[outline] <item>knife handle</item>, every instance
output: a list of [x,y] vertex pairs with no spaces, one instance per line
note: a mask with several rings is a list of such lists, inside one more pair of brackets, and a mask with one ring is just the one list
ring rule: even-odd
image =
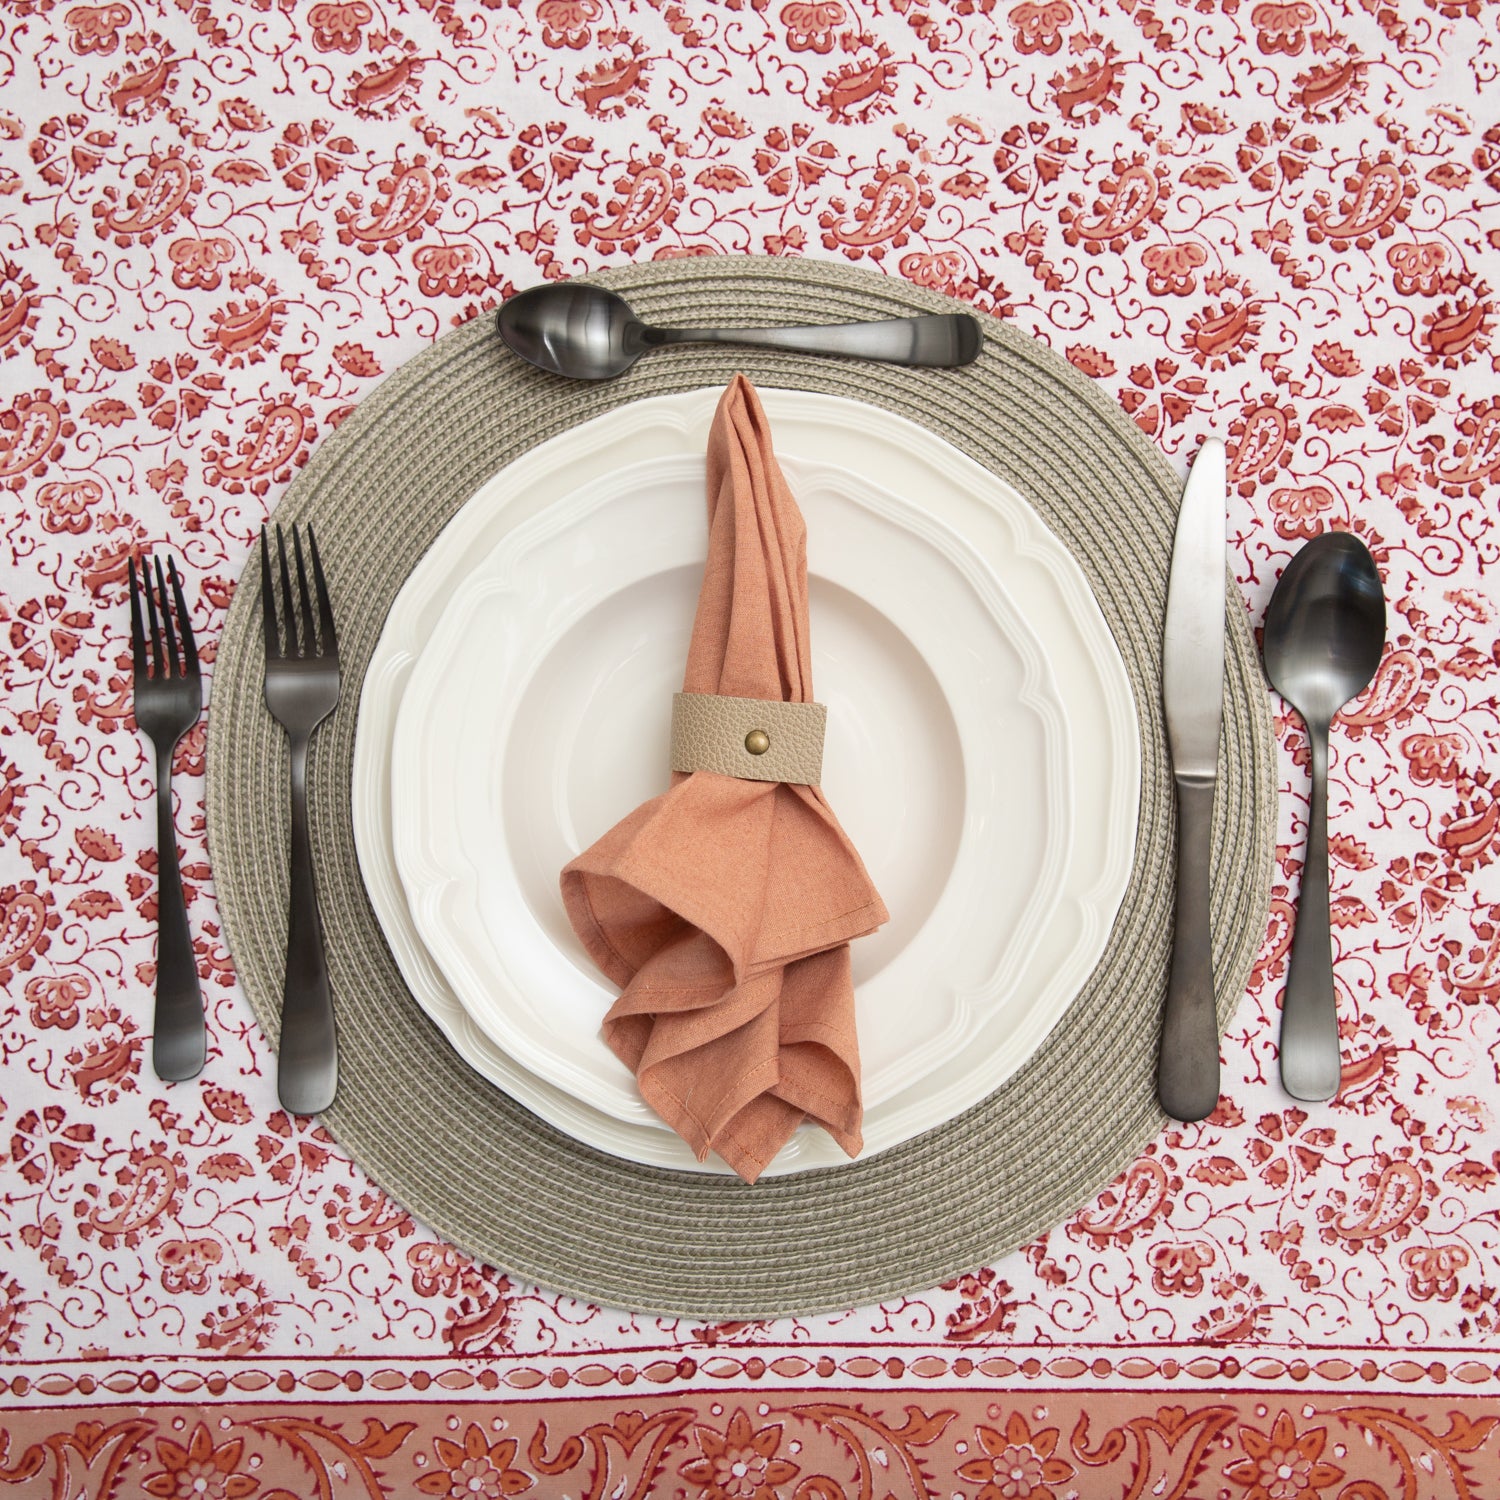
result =
[[1219,1095],[1219,1038],[1215,1006],[1210,921],[1210,864],[1214,781],[1177,781],[1178,816],[1178,869],[1173,953],[1162,1027],[1158,1074],[1158,1093],[1162,1109],[1170,1116],[1184,1123],[1203,1119],[1215,1109]]

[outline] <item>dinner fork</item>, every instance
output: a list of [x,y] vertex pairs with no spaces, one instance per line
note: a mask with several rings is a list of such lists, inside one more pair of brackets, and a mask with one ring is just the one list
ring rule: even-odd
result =
[[265,653],[264,697],[269,711],[287,732],[290,749],[291,807],[289,916],[278,1067],[278,1093],[281,1104],[291,1113],[311,1116],[331,1105],[337,1086],[336,1030],[317,898],[307,812],[307,757],[311,734],[338,704],[341,678],[336,634],[327,586],[312,526],[305,527],[317,607],[310,592],[299,527],[291,528],[298,590],[294,597],[283,528],[276,525],[276,546],[283,608],[279,626],[267,527],[261,530],[262,600]]
[[[129,563],[134,713],[137,725],[155,746],[157,775],[158,945],[152,1055],[153,1069],[162,1080],[185,1081],[201,1071],[206,1057],[206,1033],[202,998],[178,862],[171,785],[172,764],[177,745],[202,712],[202,684],[193,632],[176,564],[169,558],[170,596],[160,557],[154,559],[156,583],[153,591],[150,569],[143,558],[138,579],[135,555]],[[149,630],[149,659],[141,599],[143,593]]]

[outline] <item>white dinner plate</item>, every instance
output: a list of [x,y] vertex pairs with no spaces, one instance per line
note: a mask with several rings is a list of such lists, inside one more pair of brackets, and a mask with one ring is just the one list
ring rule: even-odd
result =
[[[558,872],[573,855],[667,785],[671,698],[681,683],[706,545],[703,455],[697,453],[646,460],[600,478],[506,535],[457,590],[420,657],[402,703],[393,748],[393,818],[396,861],[418,931],[474,1022],[534,1074],[621,1121],[657,1124],[631,1073],[599,1040],[599,1021],[617,993],[588,958],[558,900]],[[808,524],[813,684],[830,709],[822,786],[887,902],[891,922],[853,945],[864,1100],[871,1110],[956,1065],[1012,991],[1030,935],[1056,899],[1070,846],[1066,717],[1037,639],[968,545],[914,506],[843,470],[788,458],[784,467]],[[913,1129],[926,1129],[949,1114],[943,1090],[933,1089]],[[986,1067],[1015,1041],[1008,1027]]]
[[[1015,492],[916,425],[836,397],[764,391],[781,458],[808,519],[815,690],[831,709],[824,787],[894,914],[886,930],[854,945],[870,1152],[898,1143],[978,1101],[1025,1061],[1071,1000],[1101,952],[1129,870],[1139,773],[1136,725],[1124,668],[1075,563]],[[473,1065],[553,1124],[603,1149],[664,1165],[698,1165],[644,1105],[630,1076],[597,1036],[612,996],[573,937],[556,891],[561,864],[664,784],[671,692],[679,685],[705,541],[702,451],[718,391],[701,391],[622,407],[535,450],[489,483],[441,536],[399,596],[365,683],[355,765],[356,837],[376,908],[413,990]],[[804,1129],[775,1163],[781,1172],[844,1160],[825,1134]],[[393,849],[409,901],[390,876]]]

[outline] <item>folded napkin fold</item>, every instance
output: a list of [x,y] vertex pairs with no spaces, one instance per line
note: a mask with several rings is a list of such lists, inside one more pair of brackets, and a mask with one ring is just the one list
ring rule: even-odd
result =
[[[606,1043],[635,1071],[643,1097],[703,1160],[713,1149],[747,1182],[753,1182],[805,1117],[822,1125],[851,1157],[861,1150],[862,1106],[849,942],[886,922],[888,912],[819,788],[699,772],[675,773],[669,790],[634,811],[562,870],[561,889],[569,919],[596,964],[623,991],[602,1023]],[[750,381],[737,375],[722,397],[710,433],[707,458],[708,552],[684,679],[686,693],[812,702],[805,524],[774,456],[766,415]]]

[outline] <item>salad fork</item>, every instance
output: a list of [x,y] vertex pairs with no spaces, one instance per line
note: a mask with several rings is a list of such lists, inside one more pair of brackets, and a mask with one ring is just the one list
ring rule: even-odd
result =
[[295,597],[282,526],[276,525],[276,546],[283,609],[279,621],[267,527],[261,530],[262,598],[265,656],[264,696],[269,711],[288,733],[292,803],[288,933],[278,1063],[278,1093],[281,1104],[292,1114],[309,1115],[324,1111],[332,1102],[337,1088],[337,1038],[317,897],[307,812],[307,754],[312,733],[337,705],[341,682],[337,641],[330,599],[312,526],[305,527],[317,607],[310,592],[300,530],[292,527],[297,586]]
[[[134,554],[129,565],[134,713],[137,725],[155,746],[157,775],[158,945],[152,1063],[157,1076],[168,1081],[188,1081],[202,1070],[206,1054],[206,1032],[201,991],[186,910],[178,860],[171,788],[172,765],[176,746],[202,712],[202,684],[195,642],[177,568],[169,558],[170,596],[160,557],[154,558],[155,589],[144,558],[138,575]],[[149,658],[146,624],[149,620]]]

